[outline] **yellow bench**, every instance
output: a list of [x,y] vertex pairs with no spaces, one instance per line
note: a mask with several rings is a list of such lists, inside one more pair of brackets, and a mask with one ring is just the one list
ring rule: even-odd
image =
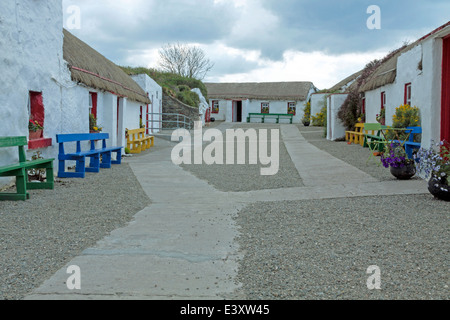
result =
[[350,143],[360,144],[362,147],[364,144],[364,123],[357,123],[356,126],[355,131],[346,131],[346,141]]
[[144,128],[139,129],[127,130],[127,146],[130,151],[130,153],[134,154],[138,154],[154,146],[154,137],[152,136],[146,136],[145,133],[146,129]]

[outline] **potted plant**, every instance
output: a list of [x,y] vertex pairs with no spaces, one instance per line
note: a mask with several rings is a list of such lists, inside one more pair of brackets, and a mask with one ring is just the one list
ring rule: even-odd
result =
[[34,120],[29,120],[29,139],[32,140],[38,139],[42,138],[43,134],[43,126],[40,125],[38,121]]
[[418,152],[414,156],[417,163],[417,170],[420,176],[426,180],[428,180],[428,190],[435,198],[446,201],[450,201],[450,148],[448,143],[444,141],[437,143],[432,142],[430,149],[420,148]]
[[97,125],[97,120],[95,116],[91,113],[89,117],[89,125],[90,133],[98,133],[102,132],[102,128]]
[[383,125],[385,125],[385,121],[386,111],[385,109],[381,109],[380,114],[377,114],[376,117],[377,122],[378,122]]
[[307,102],[304,111],[304,115],[302,119],[302,121],[303,125],[307,127],[310,126],[311,118],[311,103],[309,102]]
[[413,177],[416,173],[416,167],[414,159],[408,159],[406,152],[402,146],[398,143],[394,142],[387,146],[385,152],[381,156],[381,162],[385,168],[390,168],[390,171],[393,176],[400,180],[407,180]]

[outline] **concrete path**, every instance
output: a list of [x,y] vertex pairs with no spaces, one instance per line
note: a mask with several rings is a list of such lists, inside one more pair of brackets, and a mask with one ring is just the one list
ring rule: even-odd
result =
[[[138,213],[129,225],[113,232],[94,247],[87,249],[25,299],[30,300],[122,299],[194,300],[243,299],[235,294],[241,285],[235,281],[238,269],[238,262],[242,253],[234,240],[239,233],[233,219],[247,204],[258,201],[296,200],[382,195],[427,193],[426,183],[422,181],[390,182],[378,182],[374,178],[318,149],[307,142],[294,125],[282,125],[281,134],[290,155],[306,187],[234,193],[221,192],[171,162],[171,147],[163,148],[156,152],[127,160],[141,185],[152,201],[151,205]],[[69,290],[65,284],[68,278],[67,267],[73,265],[81,268],[81,290]],[[230,128],[231,124],[223,124],[218,127],[221,131]],[[323,181],[332,181],[324,186]],[[214,198],[214,204],[209,200]]]

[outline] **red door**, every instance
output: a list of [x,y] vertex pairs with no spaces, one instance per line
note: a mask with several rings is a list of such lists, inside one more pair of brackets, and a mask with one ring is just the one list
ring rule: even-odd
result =
[[442,100],[441,129],[441,140],[445,140],[450,143],[450,35],[443,39],[443,53],[442,76]]

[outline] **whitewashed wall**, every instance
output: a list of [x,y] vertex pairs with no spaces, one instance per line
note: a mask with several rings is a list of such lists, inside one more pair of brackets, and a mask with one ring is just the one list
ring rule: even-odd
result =
[[[406,83],[411,83],[412,87],[412,106],[417,106],[421,111],[422,128],[423,128],[422,140],[423,146],[428,147],[432,139],[436,141],[440,139],[441,95],[442,59],[442,39],[438,38],[430,38],[403,54],[398,58],[397,69],[397,77],[394,83],[382,87],[365,93],[366,101],[366,122],[376,122],[376,114],[380,113],[381,101],[381,92],[386,92],[386,125],[392,125],[392,118],[395,113],[395,109],[404,103],[405,87]],[[422,71],[417,67],[422,60]]]
[[[303,118],[306,101],[291,101],[293,100],[285,101],[280,101],[258,100],[250,100],[246,111],[243,107],[243,121],[245,122],[250,112],[251,113],[261,113],[261,104],[268,101],[270,108],[270,113],[279,114],[287,114],[288,110],[288,102],[296,102],[296,114],[293,119],[293,123],[301,123],[302,118]],[[266,124],[271,122],[275,123],[277,120],[266,119]],[[280,120],[280,123],[288,123],[289,120]]]
[[328,97],[327,108],[327,139],[333,141],[345,137],[345,127],[341,120],[338,117],[338,113],[341,107],[347,98],[349,94],[333,94]]
[[[70,76],[63,59],[63,36],[62,29],[63,21],[61,0],[38,1],[34,0],[23,0],[21,1],[2,1],[0,12],[0,71],[0,136],[28,136],[28,122],[29,116],[28,107],[29,91],[42,92],[45,111],[45,120],[44,137],[53,139],[53,146],[42,150],[34,150],[27,153],[28,159],[37,151],[41,151],[45,158],[55,157],[57,151],[55,136],[62,128],[61,123],[61,105],[63,88],[57,83],[70,84]],[[1,149],[0,154],[0,165],[5,165],[18,161],[17,148]],[[0,179],[0,186],[9,183],[12,179]]]
[[321,112],[321,111],[325,105],[325,100],[328,94],[322,94],[317,93],[311,95],[311,116],[314,116]]
[[213,101],[219,101],[219,113],[211,113],[211,117],[216,119],[218,121],[224,121],[226,120],[227,108],[227,101],[225,100],[217,100],[219,99],[211,100],[211,98],[209,102],[211,109]]
[[[152,78],[145,74],[141,74],[132,76],[132,78],[148,95],[152,103],[149,107],[149,114],[150,112],[149,119],[148,128],[153,129],[154,129],[149,131],[157,134],[160,130],[160,124],[162,109],[162,95],[163,97],[162,87],[155,82]],[[144,120],[146,119],[144,115]]]

